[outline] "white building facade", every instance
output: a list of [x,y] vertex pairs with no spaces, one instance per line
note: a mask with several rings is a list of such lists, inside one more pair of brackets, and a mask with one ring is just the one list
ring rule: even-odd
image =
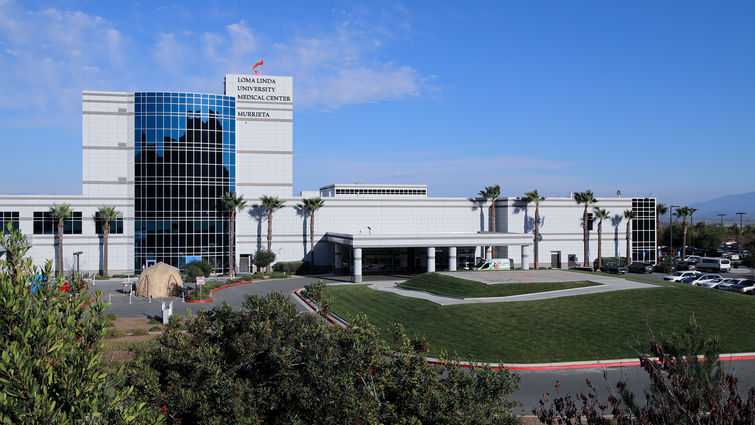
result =
[[[65,270],[74,270],[77,257],[79,270],[98,274],[102,267],[102,233],[95,214],[100,206],[115,206],[121,216],[109,229],[109,266],[111,274],[135,273],[160,260],[179,267],[198,257],[208,260],[219,273],[228,269],[228,222],[218,198],[225,192],[235,192],[246,199],[248,207],[237,215],[235,253],[240,272],[250,271],[253,254],[267,246],[268,213],[261,208],[260,196],[278,196],[285,206],[272,215],[272,249],[278,261],[310,261],[313,248],[315,269],[353,275],[358,282],[363,274],[456,269],[471,265],[477,257],[511,258],[518,267],[533,266],[534,205],[521,202],[514,193],[496,200],[496,232],[491,232],[491,204],[480,199],[429,197],[426,185],[394,185],[334,184],[293,196],[293,77],[227,74],[224,95],[177,92],[84,92],[82,98],[82,194],[73,196],[0,195],[0,223],[12,222],[32,243],[31,255],[37,265],[55,257],[57,245],[48,210],[53,203],[69,203],[74,214],[65,224],[63,252]],[[540,203],[539,267],[563,268],[583,263],[583,208],[570,197],[552,197]],[[632,259],[653,262],[656,257],[655,198],[599,198],[595,206],[608,210],[610,218],[603,221],[601,250],[604,257],[626,256],[626,210],[633,210],[638,216],[630,225]],[[314,247],[310,246],[310,218],[301,207],[303,198],[322,197],[325,205],[314,214]],[[598,256],[598,221],[588,221],[590,260]]]

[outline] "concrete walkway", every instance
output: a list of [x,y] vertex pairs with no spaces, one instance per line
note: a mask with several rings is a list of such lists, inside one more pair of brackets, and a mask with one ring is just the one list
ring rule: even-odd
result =
[[[537,275],[540,271],[533,271],[527,272],[527,280],[518,280],[511,272],[484,272],[488,273],[506,273],[511,275],[505,278],[507,283],[553,281],[582,281],[587,280],[601,284],[596,286],[585,287],[501,297],[467,298],[462,299],[437,295],[421,291],[403,289],[396,286],[400,282],[390,281],[372,282],[369,287],[376,290],[393,293],[401,296],[426,300],[443,306],[448,305],[509,302],[524,301],[531,301],[606,292],[629,289],[654,288],[659,286],[651,284],[619,278],[596,275],[591,275],[562,271],[558,271],[559,277],[554,277],[552,271],[543,271],[543,280],[531,279],[532,275]],[[460,273],[460,277],[469,279],[471,273]],[[491,275],[487,278],[494,279],[502,278]]]

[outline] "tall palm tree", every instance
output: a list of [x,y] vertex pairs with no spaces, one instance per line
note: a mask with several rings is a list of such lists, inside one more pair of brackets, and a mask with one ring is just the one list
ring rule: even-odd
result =
[[115,207],[107,206],[101,206],[98,210],[97,218],[98,218],[102,225],[103,243],[103,276],[109,276],[108,257],[109,257],[108,250],[108,242],[110,227],[110,222],[116,220],[118,216],[118,212]]
[[606,209],[602,209],[598,207],[594,207],[593,210],[594,215],[599,219],[598,226],[598,268],[602,267],[602,223],[603,219],[609,218],[610,214]]
[[588,207],[598,202],[592,191],[588,189],[584,192],[578,192],[574,193],[574,198],[577,204],[584,204],[583,219],[583,232],[584,254],[584,267],[590,267],[589,262],[589,237],[588,233],[589,229],[589,224]]
[[235,275],[234,271],[235,265],[235,224],[236,212],[244,209],[246,205],[246,201],[243,199],[243,195],[238,195],[234,192],[225,192],[222,197],[222,201],[226,211],[230,214],[229,221],[229,275],[230,279],[234,279]]
[[50,209],[50,214],[58,220],[57,228],[58,250],[58,258],[57,271],[58,275],[64,275],[63,258],[63,223],[66,218],[70,217],[72,212],[69,204],[67,203],[56,204],[54,202]]
[[534,228],[534,268],[537,269],[539,268],[539,248],[538,250],[539,242],[539,226],[540,222],[539,207],[539,203],[547,199],[538,193],[537,189],[534,189],[533,191],[525,193],[523,198],[522,198],[524,202],[529,203],[535,203]]
[[682,256],[682,260],[686,260],[686,246],[688,227],[687,218],[692,216],[693,212],[692,209],[686,206],[682,206],[684,207],[677,208],[675,213],[674,213],[677,218],[682,218],[683,220],[682,227],[683,225],[683,233]]
[[[492,232],[496,232],[495,203],[495,202],[500,195],[500,185],[496,185],[492,186],[487,186],[477,194],[483,198],[491,201],[491,214],[489,219],[491,230]],[[493,247],[493,257],[496,257],[495,247]]]
[[[668,213],[668,206],[662,203],[657,203],[656,206],[656,242],[658,242],[658,238],[660,234],[660,218]],[[659,256],[656,252],[655,261],[657,264]]]
[[631,262],[631,242],[632,238],[631,231],[631,224],[632,220],[636,219],[637,215],[636,211],[630,210],[624,210],[624,217],[627,221],[626,234],[626,259],[627,267]]
[[[285,202],[281,200],[278,197],[265,195],[260,198],[262,205],[263,210],[267,212],[268,216],[267,248],[268,251],[272,252],[272,223],[273,213],[278,210],[284,207]],[[266,270],[267,274],[271,272],[271,265],[268,265]]]
[[311,258],[310,267],[314,270],[314,228],[315,212],[319,209],[324,206],[324,201],[318,197],[313,198],[304,199],[301,207],[306,211],[307,211],[310,217],[310,232]]
[[689,235],[690,243],[693,247],[694,245],[693,232],[694,228],[693,215],[697,210],[696,208],[689,208],[690,212],[690,216]]

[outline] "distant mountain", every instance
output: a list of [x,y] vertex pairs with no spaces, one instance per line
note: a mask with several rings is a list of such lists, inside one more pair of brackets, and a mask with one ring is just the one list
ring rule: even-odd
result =
[[720,222],[720,218],[717,214],[727,214],[724,218],[724,222],[729,223],[739,223],[739,216],[735,213],[740,212],[748,213],[742,217],[745,223],[751,223],[755,222],[755,192],[745,193],[746,194],[729,195],[714,199],[689,205],[689,207],[698,209],[694,214],[695,221]]

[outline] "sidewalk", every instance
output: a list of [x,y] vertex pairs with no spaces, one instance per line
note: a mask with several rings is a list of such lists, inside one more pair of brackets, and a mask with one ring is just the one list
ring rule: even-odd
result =
[[659,287],[651,284],[619,278],[595,275],[590,277],[589,281],[600,283],[600,285],[580,288],[576,288],[552,291],[501,297],[469,298],[456,298],[443,296],[420,291],[403,289],[396,286],[400,282],[390,281],[370,282],[369,288],[381,291],[393,293],[401,296],[429,301],[443,306],[451,305],[508,302],[543,300],[563,297],[630,289],[655,288]]

